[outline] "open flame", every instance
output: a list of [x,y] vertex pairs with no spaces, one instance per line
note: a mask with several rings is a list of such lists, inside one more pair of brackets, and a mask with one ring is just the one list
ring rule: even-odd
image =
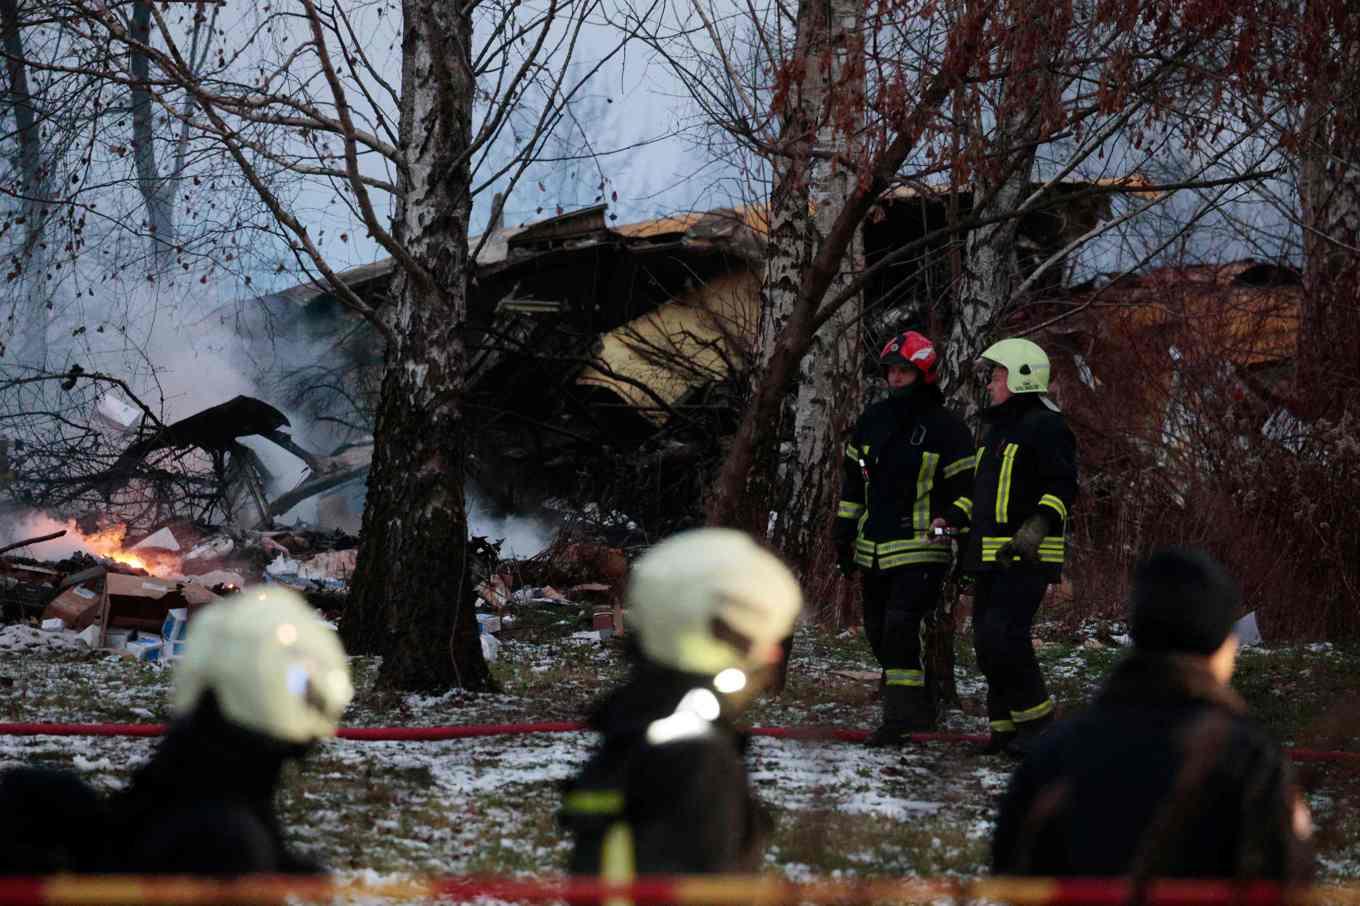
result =
[[138,550],[125,550],[123,545],[128,530],[126,524],[117,524],[93,533],[82,533],[72,525],[68,527],[75,543],[93,555],[144,570],[153,575],[165,577],[179,575],[181,567],[181,557],[174,552],[151,548]]

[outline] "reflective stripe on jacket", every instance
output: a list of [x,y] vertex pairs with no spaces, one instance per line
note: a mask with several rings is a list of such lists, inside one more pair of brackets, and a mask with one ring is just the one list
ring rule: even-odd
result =
[[947,564],[951,558],[950,545],[929,543],[929,528],[933,519],[943,514],[951,503],[967,496],[972,480],[974,458],[970,436],[961,419],[944,407],[942,395],[936,386],[922,386],[913,389],[905,398],[891,398],[870,405],[860,417],[845,448],[841,499],[838,506],[835,539],[839,545],[854,542],[855,562],[864,567],[883,570],[922,564]]
[[972,533],[963,557],[963,568],[975,571],[995,568],[998,550],[1012,538],[1020,525],[1038,512],[1046,517],[1050,529],[1040,545],[1039,560],[1056,580],[1066,557],[1065,531],[1071,505],[1077,493],[1077,468],[1075,440],[1062,414],[1052,409],[1037,395],[1023,394],[983,411],[983,440],[976,452],[976,466],[971,497],[966,507],[957,504],[949,517],[952,523],[969,525]]

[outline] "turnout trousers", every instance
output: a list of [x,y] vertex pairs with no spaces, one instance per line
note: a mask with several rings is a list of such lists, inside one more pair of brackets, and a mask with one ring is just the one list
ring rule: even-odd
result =
[[925,688],[927,683],[922,654],[922,623],[938,607],[947,564],[906,567],[884,571],[863,571],[863,611],[865,632],[873,654],[884,672],[884,682],[888,685]]
[[976,574],[973,620],[974,645],[978,666],[986,680],[989,719],[993,733],[1013,733],[1023,724],[1048,717],[1054,710],[1054,702],[1049,696],[1034,652],[1031,634],[1033,622],[1050,579],[1042,570],[1017,564],[1008,570],[991,570]]

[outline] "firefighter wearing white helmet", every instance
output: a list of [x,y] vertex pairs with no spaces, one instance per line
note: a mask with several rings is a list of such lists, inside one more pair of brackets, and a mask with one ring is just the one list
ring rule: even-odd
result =
[[224,717],[239,726],[288,743],[306,744],[334,735],[341,716],[353,695],[347,659],[338,637],[297,594],[279,586],[263,586],[246,592],[220,605],[201,610],[189,627],[184,654],[176,672],[173,706],[177,714],[190,714],[211,690]]
[[802,605],[798,582],[780,560],[739,531],[709,528],[680,533],[656,546],[633,565],[626,595],[626,616],[636,655],[631,677],[594,707],[589,724],[604,736],[600,748],[565,793],[560,819],[576,841],[568,869],[574,874],[597,874],[608,881],[626,881],[638,874],[754,871],[761,865],[769,817],[750,792],[742,754],[746,741],[731,722],[770,680]]
[[1065,535],[1070,510],[1077,493],[1076,441],[1057,405],[1048,396],[1051,371],[1049,356],[1036,344],[1020,337],[994,343],[983,352],[979,364],[986,375],[990,406],[981,413],[982,431],[971,496],[957,501],[937,523],[970,530],[961,566],[976,578],[973,612],[974,642],[979,667],[987,680],[991,738],[982,751],[1022,755],[1029,745],[1054,719],[1054,702],[1048,694],[1031,642],[1032,623],[1049,584],[1059,581],[1065,557]]
[[175,674],[173,699],[174,721],[149,762],[135,772],[131,783],[109,806],[113,847],[108,870],[118,872],[228,875],[252,873],[320,872],[321,866],[286,847],[274,804],[283,764],[304,754],[318,741],[333,736],[353,693],[347,659],[336,634],[299,595],[277,586],[262,586],[205,607],[191,616],[184,652]]

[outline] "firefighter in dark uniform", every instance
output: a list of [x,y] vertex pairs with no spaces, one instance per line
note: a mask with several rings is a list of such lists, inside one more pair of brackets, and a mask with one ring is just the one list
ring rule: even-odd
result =
[[1045,351],[1029,340],[1014,338],[995,343],[982,353],[980,364],[991,369],[988,390],[991,405],[981,413],[982,433],[971,496],[955,503],[937,525],[969,529],[962,568],[975,576],[973,612],[974,642],[978,665],[986,679],[991,737],[982,752],[1022,755],[1026,746],[1052,722],[1054,709],[1034,652],[1031,636],[1033,621],[1049,584],[1059,581],[1065,556],[1065,527],[1078,488],[1075,440],[1056,404],[1047,395],[1051,365]]
[[772,821],[750,792],[744,761],[745,738],[731,723],[772,678],[780,656],[780,642],[789,635],[801,607],[801,590],[787,567],[738,530],[706,528],[682,533],[656,546],[633,565],[626,596],[626,620],[634,637],[636,658],[631,677],[596,706],[588,723],[603,736],[601,745],[579,775],[567,784],[559,819],[575,840],[569,868],[574,875],[596,875],[606,882],[626,883],[639,875],[752,872],[759,870]]
[[110,802],[111,872],[229,875],[259,873],[316,873],[322,866],[286,846],[274,803],[285,764],[306,754],[319,741],[333,736],[353,693],[347,659],[337,635],[300,596],[275,585],[254,588],[198,611],[190,623],[184,652],[176,669],[172,704],[177,716],[149,761],[134,773],[131,784]]
[[[322,866],[287,846],[274,803],[285,764],[306,754],[318,741],[332,736],[353,693],[347,659],[337,636],[297,594],[273,585],[252,589],[199,611],[190,623],[183,656],[176,668],[172,706],[176,716],[148,762],[135,770],[130,784],[105,803],[76,775],[27,767],[0,774],[0,875],[75,872],[228,876],[259,873],[317,873]],[[61,822],[71,823],[57,834],[49,830]]]
[[1246,715],[1245,704],[1229,685],[1238,646],[1230,630],[1241,599],[1239,589],[1217,562],[1198,550],[1171,547],[1155,553],[1135,569],[1131,599],[1130,629],[1135,647],[1114,669],[1090,709],[1062,723],[1038,741],[1015,774],[1001,805],[993,845],[993,871],[1008,875],[1259,879],[1279,881],[1307,880],[1311,867],[1311,821],[1279,746]]
[[910,732],[933,729],[936,724],[935,695],[927,683],[920,636],[924,618],[938,606],[943,581],[951,560],[951,550],[930,540],[931,522],[971,490],[974,456],[971,437],[961,419],[946,408],[938,385],[937,354],[929,338],[910,330],[889,340],[879,357],[890,390],[887,398],[868,406],[858,420],[845,450],[841,498],[834,530],[840,568],[845,575],[861,570],[865,633],[882,671],[883,720],[867,742],[871,745],[898,745]]

